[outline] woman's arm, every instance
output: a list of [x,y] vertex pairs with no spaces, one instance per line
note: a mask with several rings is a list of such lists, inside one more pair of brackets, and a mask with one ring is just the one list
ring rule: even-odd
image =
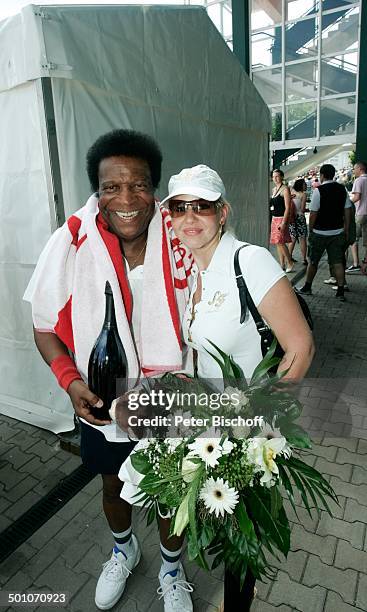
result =
[[282,223],[283,228],[285,226],[289,223],[290,212],[291,208],[291,196],[289,188],[286,186],[284,189],[283,194],[285,205],[285,210]]
[[301,202],[300,209],[302,213],[304,213],[306,208],[307,195],[304,191],[301,197]]
[[300,380],[305,376],[311,364],[315,352],[312,334],[306,321],[290,283],[286,278],[280,278],[266,294],[258,306],[259,312],[274,332],[285,353],[283,358],[278,367],[279,372],[289,369],[284,379]]

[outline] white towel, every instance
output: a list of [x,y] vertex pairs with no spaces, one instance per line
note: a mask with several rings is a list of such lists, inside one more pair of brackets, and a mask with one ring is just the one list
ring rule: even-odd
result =
[[105,305],[104,293],[106,280],[110,283],[113,292],[118,330],[127,355],[129,383],[138,380],[141,372],[152,375],[159,372],[180,370],[182,366],[181,322],[188,296],[188,280],[192,264],[192,258],[173,235],[169,215],[156,204],[155,212],[149,227],[143,277],[143,300],[140,345],[141,349],[140,366],[130,329],[131,313],[131,297],[121,254],[118,238],[107,229],[107,225],[99,212],[98,200],[94,194],[82,208],[73,215],[52,235],[41,254],[35,270],[23,298],[32,304],[33,323],[37,330],[56,333],[74,355],[75,361],[82,378],[86,381],[90,353],[103,325]]

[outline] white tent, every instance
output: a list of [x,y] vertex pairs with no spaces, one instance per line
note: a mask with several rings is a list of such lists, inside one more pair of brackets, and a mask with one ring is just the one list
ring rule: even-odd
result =
[[88,148],[99,135],[116,127],[127,127],[147,132],[158,140],[164,155],[163,177],[159,194],[164,195],[169,176],[185,166],[203,163],[213,166],[223,177],[234,212],[232,223],[239,237],[263,245],[267,244],[268,162],[268,136],[270,121],[267,107],[202,7],[132,6],[30,6],[0,24],[0,121],[2,140],[0,151],[0,412],[56,432],[73,429],[72,411],[66,394],[59,389],[52,375],[34,348],[29,304],[22,302],[22,296],[41,250],[54,229],[87,200],[89,189],[85,168],[85,155]]

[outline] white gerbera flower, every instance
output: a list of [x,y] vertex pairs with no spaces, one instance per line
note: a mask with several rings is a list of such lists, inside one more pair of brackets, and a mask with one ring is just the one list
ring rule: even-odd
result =
[[224,513],[232,514],[234,509],[238,502],[239,494],[234,488],[230,487],[227,481],[223,481],[222,477],[215,480],[211,476],[205,483],[200,492],[199,497],[203,501],[205,506],[209,511],[211,513],[215,513],[216,517],[224,516]]
[[267,423],[265,423],[261,428],[260,432],[259,433],[256,437],[265,438],[269,440],[275,438],[281,438],[283,437],[279,429],[274,427],[272,427]]
[[215,429],[212,428],[202,433],[193,443],[188,445],[192,456],[199,456],[205,463],[207,468],[216,466],[221,455],[229,454],[232,451],[233,445],[229,440],[225,439],[222,445],[219,443],[221,438],[219,433],[217,433]]

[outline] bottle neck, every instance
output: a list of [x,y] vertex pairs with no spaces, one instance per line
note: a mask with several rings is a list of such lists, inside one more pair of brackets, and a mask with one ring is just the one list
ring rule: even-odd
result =
[[117,330],[117,325],[115,313],[114,302],[112,294],[106,293],[106,298],[105,317],[103,326],[105,329],[116,328]]

